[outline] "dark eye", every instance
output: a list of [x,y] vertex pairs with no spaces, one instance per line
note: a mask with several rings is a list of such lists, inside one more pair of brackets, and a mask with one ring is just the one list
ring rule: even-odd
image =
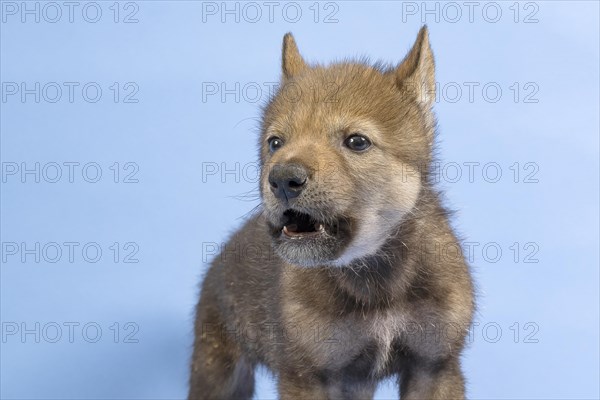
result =
[[283,146],[283,140],[278,137],[272,137],[268,139],[268,143],[270,152],[272,153],[278,149]]
[[344,145],[354,151],[360,152],[365,150],[371,146],[369,139],[364,136],[357,134],[353,134],[344,140]]

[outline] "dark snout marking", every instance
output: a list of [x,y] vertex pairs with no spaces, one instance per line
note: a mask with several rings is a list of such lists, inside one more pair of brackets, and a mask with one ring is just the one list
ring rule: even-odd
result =
[[272,191],[277,198],[283,200],[287,200],[295,198],[305,189],[308,178],[308,170],[303,166],[296,163],[289,163],[285,164],[275,164],[270,171],[268,180]]

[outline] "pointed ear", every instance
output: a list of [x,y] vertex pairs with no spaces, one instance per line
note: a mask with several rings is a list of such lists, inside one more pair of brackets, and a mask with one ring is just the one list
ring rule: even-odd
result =
[[286,33],[283,39],[282,58],[282,72],[284,78],[288,79],[308,68],[301,55],[300,54],[294,39],[291,33]]
[[435,70],[433,54],[429,42],[429,38],[427,26],[423,26],[420,30],[414,45],[408,54],[396,69],[396,76],[397,82],[401,88],[416,92],[419,103],[429,108],[432,106],[435,100],[435,91],[436,87],[435,80]]

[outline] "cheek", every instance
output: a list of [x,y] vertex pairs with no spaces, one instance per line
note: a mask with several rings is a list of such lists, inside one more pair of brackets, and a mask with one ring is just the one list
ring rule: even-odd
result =
[[421,175],[415,169],[391,156],[379,155],[370,159],[368,170],[354,173],[360,174],[357,193],[361,193],[359,198],[363,205],[381,214],[386,214],[394,220],[401,218],[415,206],[421,190]]
[[421,188],[421,177],[419,173],[410,169],[407,164],[398,164],[395,170],[399,172],[391,176],[388,194],[389,197],[395,199],[396,206],[401,210],[403,214],[408,212],[415,206],[419,196]]

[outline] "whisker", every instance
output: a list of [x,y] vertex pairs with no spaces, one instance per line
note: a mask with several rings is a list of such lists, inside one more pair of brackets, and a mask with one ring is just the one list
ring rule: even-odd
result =
[[259,203],[259,204],[252,208],[252,209],[241,216],[237,218],[237,220],[250,218],[251,217],[257,216],[261,216],[264,211],[264,209],[262,209],[262,203]]

